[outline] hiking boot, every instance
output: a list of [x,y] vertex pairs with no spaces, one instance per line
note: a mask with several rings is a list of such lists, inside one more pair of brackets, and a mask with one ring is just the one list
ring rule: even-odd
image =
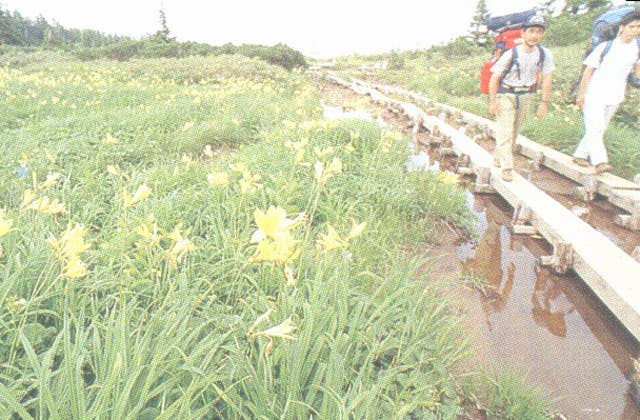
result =
[[590,166],[590,162],[586,159],[577,157],[573,157],[572,161],[577,165],[583,167],[588,167]]
[[513,181],[513,170],[511,169],[504,169],[501,174],[502,180],[509,182]]
[[501,163],[499,158],[495,157],[494,157],[493,161],[493,165],[494,167],[499,168],[501,167]]
[[595,170],[597,174],[600,174],[611,171],[613,168],[609,163],[605,162],[601,163],[600,163],[595,166]]

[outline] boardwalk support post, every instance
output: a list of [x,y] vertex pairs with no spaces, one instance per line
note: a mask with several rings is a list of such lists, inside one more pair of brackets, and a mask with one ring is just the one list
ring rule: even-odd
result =
[[594,175],[589,175],[584,178],[583,185],[576,188],[576,194],[581,200],[586,201],[592,201],[595,197],[595,195],[598,191],[598,178]]
[[635,203],[633,211],[630,215],[620,215],[616,216],[614,220],[614,224],[624,227],[634,231],[640,231],[640,203]]
[[463,175],[467,175],[473,173],[473,171],[469,168],[470,162],[470,157],[466,154],[462,153],[458,158],[455,165],[454,170],[454,172]]
[[553,255],[540,257],[540,263],[544,266],[551,266],[555,273],[560,274],[565,274],[573,265],[573,249],[569,243],[561,241],[553,242]]
[[490,185],[491,176],[491,172],[490,168],[486,167],[478,167],[476,170],[476,179],[474,187],[474,193],[496,193],[495,189]]
[[541,151],[537,151],[539,152],[536,152],[532,160],[532,169],[536,171],[540,171],[542,166],[544,162],[544,157],[545,159],[544,153]]
[[512,221],[513,233],[518,234],[534,235],[538,233],[538,230],[533,226],[531,224],[533,217],[531,209],[522,205],[521,203],[518,203],[514,210]]

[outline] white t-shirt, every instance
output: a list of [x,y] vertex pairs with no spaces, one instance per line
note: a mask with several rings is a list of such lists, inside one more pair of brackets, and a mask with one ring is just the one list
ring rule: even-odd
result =
[[616,105],[622,102],[625,94],[628,76],[636,63],[640,63],[638,49],[638,45],[635,39],[627,43],[623,42],[618,38],[615,38],[609,50],[600,63],[602,53],[608,42],[603,42],[596,46],[584,61],[583,64],[596,69],[593,73],[586,90],[585,95],[585,100],[595,100],[607,105]]
[[[505,75],[501,83],[514,87],[530,86],[536,83],[537,74],[539,70],[538,65],[540,57],[539,49],[536,45],[531,52],[526,52],[523,45],[519,45],[513,48],[518,48],[518,62],[520,66],[520,74],[518,75],[516,63],[511,66],[511,71]],[[512,48],[504,53],[496,63],[491,67],[491,72],[500,74],[504,72],[507,66],[512,60]],[[542,47],[544,52],[544,58],[541,71],[543,75],[551,73],[555,68],[553,55],[549,49]]]

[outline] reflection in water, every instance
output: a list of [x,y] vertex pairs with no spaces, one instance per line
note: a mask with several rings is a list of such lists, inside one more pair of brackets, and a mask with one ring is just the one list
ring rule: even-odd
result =
[[531,301],[533,305],[532,312],[533,318],[537,325],[543,326],[554,335],[565,338],[567,329],[564,317],[574,311],[574,306],[564,294],[560,288],[553,280],[549,278],[549,271],[538,267],[536,270],[536,280]]
[[477,228],[481,235],[478,241],[461,244],[457,249],[457,257],[462,262],[464,271],[488,284],[486,290],[476,296],[480,310],[474,329],[474,341],[479,361],[485,368],[512,369],[527,372],[530,381],[551,391],[553,396],[562,398],[556,405],[570,419],[640,419],[640,412],[629,395],[630,358],[638,355],[638,346],[576,276],[559,277],[538,265],[538,256],[548,254],[549,250],[544,242],[510,234],[511,209],[501,199],[484,197],[475,198],[470,194],[469,206],[478,216]]

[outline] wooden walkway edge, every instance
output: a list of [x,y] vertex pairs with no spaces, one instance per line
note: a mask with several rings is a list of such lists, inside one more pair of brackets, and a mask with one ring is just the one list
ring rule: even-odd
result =
[[[585,190],[587,197],[597,193],[607,198],[613,205],[626,211],[630,215],[620,216],[618,223],[633,230],[640,230],[640,184],[625,179],[608,173],[597,175],[592,168],[581,167],[573,163],[571,157],[547,146],[537,143],[520,134],[516,140],[517,152],[580,184]],[[399,88],[378,84],[371,84],[371,86],[380,91],[408,96],[415,100],[424,104],[432,104],[453,113],[458,113],[467,121],[475,123],[483,127],[493,134],[494,128],[494,122],[490,120],[445,104],[436,102],[420,94]],[[365,82],[354,79],[356,83],[364,84]]]
[[504,182],[499,175],[501,170],[491,166],[493,159],[492,155],[463,133],[434,116],[429,116],[414,105],[388,98],[375,89],[366,87],[363,83],[348,82],[331,74],[328,80],[352,89],[358,93],[370,95],[374,101],[387,105],[393,105],[418,115],[407,114],[413,119],[420,116],[425,127],[431,131],[436,127],[444,134],[450,136],[456,153],[468,155],[476,174],[489,171],[489,184],[514,207],[514,233],[539,233],[554,247],[554,255],[540,258],[543,264],[550,265],[559,272],[567,268],[573,269],[618,319],[627,330],[640,342],[640,264],[610,241],[606,236],[597,231],[541,190],[516,173],[512,182]]

